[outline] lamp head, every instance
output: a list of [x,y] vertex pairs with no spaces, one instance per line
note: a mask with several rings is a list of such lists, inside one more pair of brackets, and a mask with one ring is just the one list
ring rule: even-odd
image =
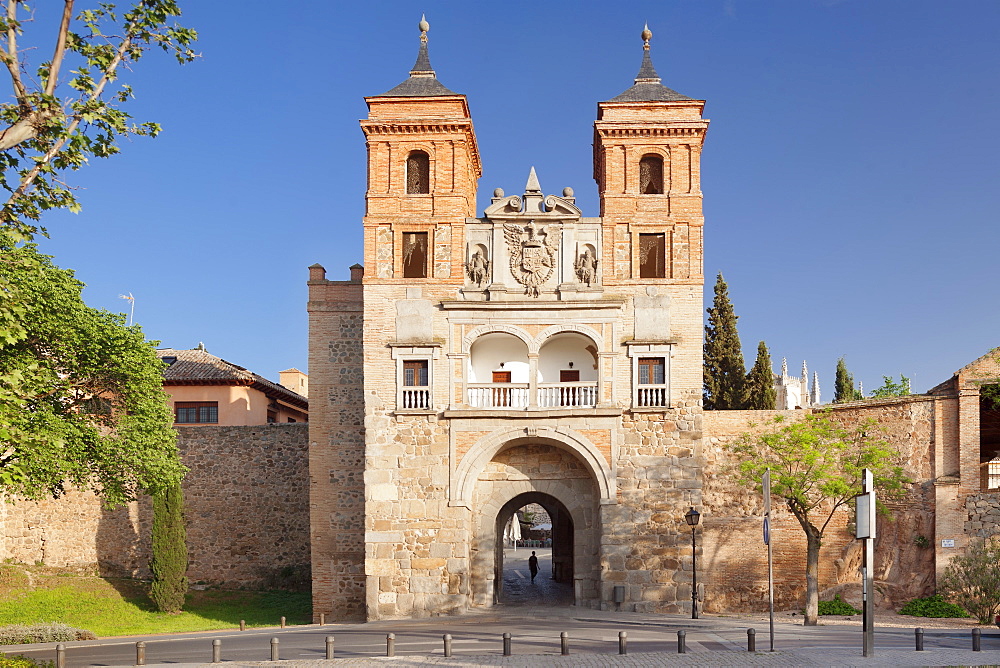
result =
[[700,513],[691,507],[689,511],[685,514],[684,518],[688,525],[694,527],[699,523]]

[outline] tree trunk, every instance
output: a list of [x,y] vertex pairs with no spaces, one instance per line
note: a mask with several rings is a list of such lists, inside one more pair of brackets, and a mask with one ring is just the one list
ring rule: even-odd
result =
[[818,565],[822,534],[810,525],[806,528],[807,544],[806,583],[807,585],[804,626],[818,625]]

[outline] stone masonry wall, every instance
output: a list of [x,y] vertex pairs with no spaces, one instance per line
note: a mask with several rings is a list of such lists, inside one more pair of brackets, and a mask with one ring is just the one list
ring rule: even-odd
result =
[[692,568],[689,530],[683,518],[689,508],[702,506],[702,414],[697,395],[678,402],[674,408],[652,413],[625,414],[622,419],[622,442],[616,464],[618,475],[618,504],[602,507],[601,551],[603,576],[601,601],[604,608],[613,600],[612,590],[615,585],[626,586],[624,610],[672,613],[690,611]]
[[966,508],[968,512],[968,520],[965,526],[966,533],[970,536],[985,538],[992,536],[1000,535],[1000,494],[994,493],[982,493],[969,496],[966,500]]
[[[178,427],[178,444],[182,460],[191,470],[184,480],[190,580],[231,587],[297,587],[309,581],[309,546],[307,484],[307,425],[299,423],[233,427]],[[95,570],[106,576],[148,577],[151,508],[148,497],[115,510],[104,510],[95,494],[71,490],[58,499],[6,503],[0,506],[0,557],[26,563]]]
[[[934,538],[934,495],[930,463],[934,430],[934,401],[919,397],[876,402],[870,401],[835,407],[830,416],[851,430],[870,420],[901,453],[905,470],[915,482],[904,498],[886,503],[892,514],[878,517],[875,576],[880,606],[895,607],[913,598],[934,592],[934,550],[928,549]],[[762,538],[763,501],[757,491],[734,484],[731,472],[736,463],[725,448],[741,434],[767,428],[771,418],[780,414],[788,420],[802,419],[809,411],[707,411],[704,416],[706,440],[704,562],[708,574],[706,582],[706,610],[762,609],[766,604],[767,580],[767,554]],[[842,593],[846,600],[857,602],[861,550],[850,529],[854,518],[847,508],[837,512],[827,529],[820,555],[820,598]],[[800,605],[803,599],[806,543],[804,532],[784,505],[772,501],[772,527],[776,601],[780,608]]]
[[310,378],[309,473],[310,479],[308,515],[311,529],[314,619],[325,613],[331,619],[356,619],[364,617],[365,588],[364,569],[364,442],[362,340],[364,325],[362,301],[361,267],[352,267],[352,281],[327,281],[322,266],[310,266],[309,294],[309,362]]

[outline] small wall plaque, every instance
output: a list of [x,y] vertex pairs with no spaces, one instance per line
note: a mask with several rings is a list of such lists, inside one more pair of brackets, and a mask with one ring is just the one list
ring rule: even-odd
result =
[[953,539],[942,539],[941,543],[941,547],[955,547],[955,540]]

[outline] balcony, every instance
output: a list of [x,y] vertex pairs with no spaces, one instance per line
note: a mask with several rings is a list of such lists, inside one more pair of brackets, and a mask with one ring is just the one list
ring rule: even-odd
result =
[[664,384],[662,385],[639,385],[637,389],[636,398],[636,405],[639,407],[669,407],[669,387]]
[[544,383],[539,385],[539,405],[546,408],[559,407],[593,407],[597,405],[598,386],[596,381],[586,382]]
[[527,408],[529,404],[529,385],[525,383],[492,383],[488,384],[467,384],[467,402],[470,407],[477,408]]
[[426,387],[403,387],[400,399],[400,408],[407,409],[430,410],[431,406],[431,397],[430,388]]

